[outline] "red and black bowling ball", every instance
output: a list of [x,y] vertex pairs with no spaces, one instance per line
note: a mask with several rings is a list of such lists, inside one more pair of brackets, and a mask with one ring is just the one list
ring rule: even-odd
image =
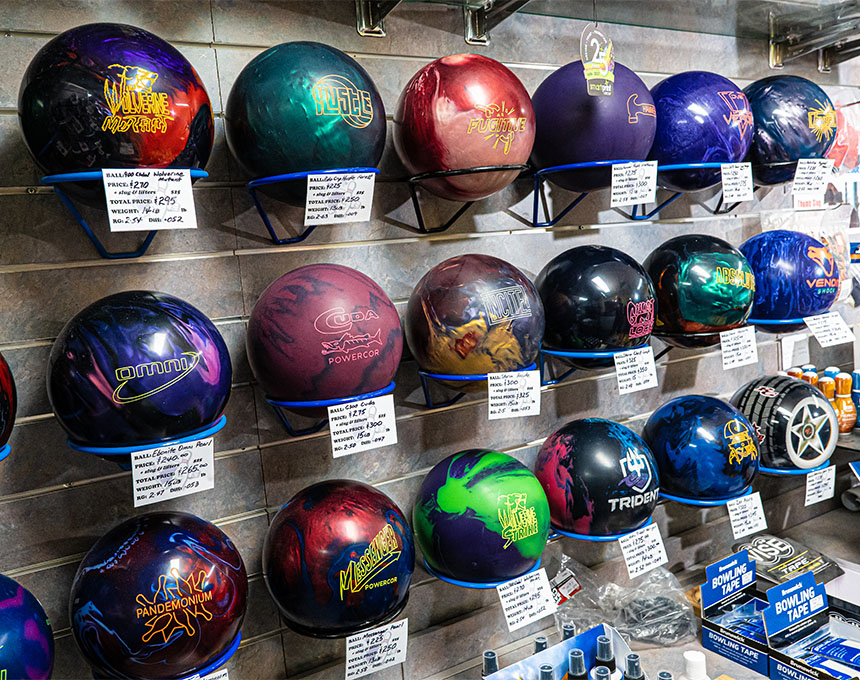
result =
[[17,410],[17,393],[15,383],[10,369],[4,357],[0,353],[0,460],[4,457],[4,450],[11,435],[12,428],[14,424]]

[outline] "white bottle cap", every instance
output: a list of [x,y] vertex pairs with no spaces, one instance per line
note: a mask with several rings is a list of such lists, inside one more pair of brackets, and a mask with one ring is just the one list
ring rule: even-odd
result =
[[684,652],[683,656],[685,661],[685,675],[688,680],[704,680],[707,678],[706,667],[706,658],[703,652],[692,650]]

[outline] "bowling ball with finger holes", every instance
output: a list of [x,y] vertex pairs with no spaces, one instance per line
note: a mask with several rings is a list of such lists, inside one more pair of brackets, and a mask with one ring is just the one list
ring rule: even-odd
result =
[[8,442],[15,420],[17,408],[17,393],[15,383],[9,366],[2,354],[0,354],[0,450]]
[[54,660],[54,640],[51,624],[38,600],[26,589],[11,578],[0,574],[0,677],[4,678],[26,680],[46,680],[51,677]]

